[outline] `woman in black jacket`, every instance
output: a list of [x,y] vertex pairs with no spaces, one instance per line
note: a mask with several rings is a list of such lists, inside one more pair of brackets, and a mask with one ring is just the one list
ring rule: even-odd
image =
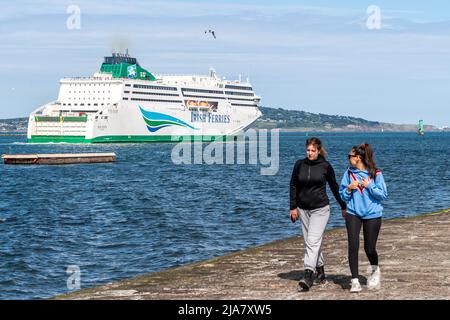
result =
[[300,216],[305,245],[305,253],[304,262],[305,272],[304,277],[299,281],[299,291],[307,291],[313,284],[313,276],[315,271],[317,271],[317,280],[322,283],[325,279],[324,264],[323,255],[321,251],[321,246],[323,234],[330,215],[330,210],[329,201],[326,191],[326,184],[328,183],[335,198],[341,207],[343,216],[345,214],[346,204],[341,198],[339,194],[339,187],[337,183],[333,167],[326,159],[327,154],[321,142],[318,138],[311,138],[306,140],[306,158],[297,161],[294,167],[290,183],[290,218],[294,223]]

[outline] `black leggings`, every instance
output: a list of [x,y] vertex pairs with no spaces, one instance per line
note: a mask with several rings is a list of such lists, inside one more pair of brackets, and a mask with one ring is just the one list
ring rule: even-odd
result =
[[347,213],[346,218],[346,225],[348,237],[348,256],[352,278],[357,278],[359,274],[358,271],[358,256],[361,225],[363,226],[364,244],[364,248],[371,265],[378,265],[378,255],[376,249],[376,245],[381,225],[381,217],[377,218],[364,220],[354,215]]

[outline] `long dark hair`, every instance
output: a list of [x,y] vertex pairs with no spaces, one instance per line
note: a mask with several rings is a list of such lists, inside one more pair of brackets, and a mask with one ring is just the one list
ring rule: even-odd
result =
[[305,144],[306,146],[307,147],[311,145],[315,146],[318,150],[320,155],[324,158],[328,157],[327,156],[327,152],[324,147],[320,139],[313,137],[308,139],[307,139]]
[[369,176],[373,179],[375,179],[376,173],[378,169],[376,166],[374,159],[374,153],[372,148],[369,144],[365,143],[364,143],[359,146],[354,146],[351,150],[355,153],[353,154],[360,156],[363,163],[367,169],[369,173]]

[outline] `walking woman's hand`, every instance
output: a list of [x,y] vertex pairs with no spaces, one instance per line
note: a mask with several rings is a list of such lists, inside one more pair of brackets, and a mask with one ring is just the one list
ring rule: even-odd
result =
[[367,179],[363,178],[362,181],[363,186],[366,187],[373,181],[370,179],[370,178],[366,180]]
[[343,219],[344,218],[345,220],[346,216],[346,209],[341,209]]
[[357,189],[359,184],[358,181],[354,180],[352,183],[347,186],[347,191],[350,192],[352,191],[350,190],[355,190]]
[[295,223],[298,219],[298,213],[297,209],[294,209],[290,210],[290,218],[293,223]]

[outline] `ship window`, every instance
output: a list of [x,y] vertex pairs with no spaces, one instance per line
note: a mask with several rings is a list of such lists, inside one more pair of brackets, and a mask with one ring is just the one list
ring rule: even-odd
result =
[[175,87],[171,87],[157,86],[143,85],[135,84],[134,83],[133,88],[149,89],[164,90],[177,91],[177,88]]
[[192,92],[205,93],[222,94],[223,94],[223,91],[214,90],[210,90],[196,89],[183,88],[181,89],[183,93],[187,91],[188,92]]
[[214,99],[226,99],[225,97],[209,96],[192,95],[182,95],[185,97],[201,98]]
[[128,98],[124,97],[123,100],[128,100]]
[[239,104],[231,103],[232,106],[236,106],[249,107],[255,107],[258,105],[253,104],[249,105],[243,104]]
[[232,100],[247,101],[252,101],[252,103],[255,99],[238,98],[228,98],[228,100]]
[[[138,94],[149,95],[153,95],[170,96],[179,96],[179,94],[173,93],[154,92],[152,92],[136,91],[132,91],[132,94]],[[125,91],[128,93],[129,93],[129,91]]]
[[237,86],[235,85],[225,85],[225,88],[233,89],[244,90],[252,91],[252,87]]
[[225,94],[232,95],[250,96],[254,96],[254,94],[252,93],[237,92],[235,91],[225,91]]
[[178,103],[182,103],[182,101],[180,100],[168,100],[152,99],[136,98],[132,98],[129,100],[138,101],[142,101],[157,102],[161,102]]
[[[124,93],[130,93],[130,91],[124,91]],[[135,93],[134,91],[133,93]]]

